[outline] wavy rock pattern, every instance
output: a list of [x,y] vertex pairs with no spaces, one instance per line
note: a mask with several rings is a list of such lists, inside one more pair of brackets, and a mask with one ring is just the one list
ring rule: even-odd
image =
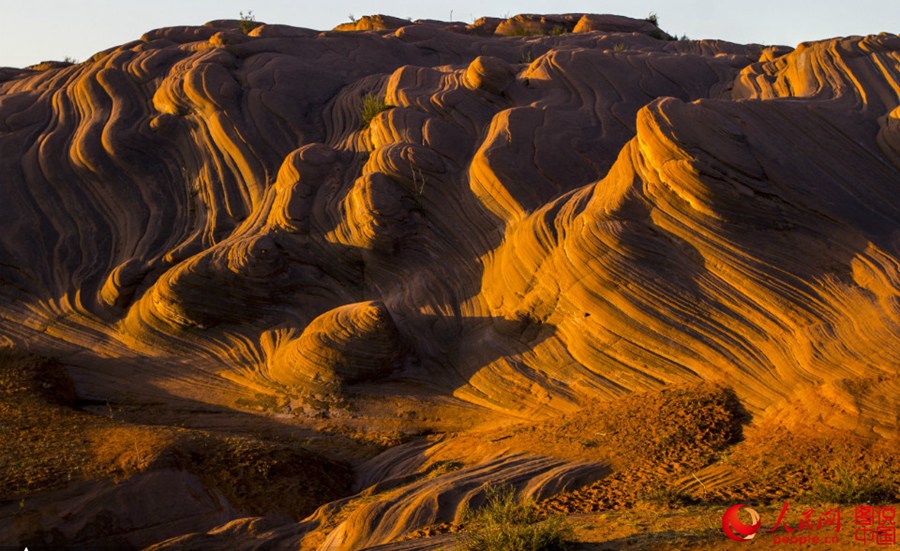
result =
[[517,488],[521,496],[542,499],[569,487],[577,487],[601,477],[605,472],[601,465],[575,464],[539,457],[508,456],[502,459],[485,462],[473,468],[404,486],[399,492],[353,511],[348,518],[332,531],[320,546],[325,549],[358,549],[381,543],[398,540],[411,530],[442,522],[462,522],[465,510],[477,508],[485,499],[484,492],[488,484],[505,484]]
[[328,312],[315,319],[298,338],[287,342],[272,356],[269,372],[273,379],[285,385],[307,387],[348,384],[389,374],[399,357],[398,334],[389,314],[383,304],[371,302],[344,306]]
[[[243,36],[229,22],[158,30],[78,65],[5,73],[0,89],[0,162],[5,176],[0,274],[9,339],[38,339],[29,329],[86,346],[100,333],[142,355],[164,353],[201,357],[200,367],[216,370],[224,363],[290,385],[338,377],[351,385],[413,362],[421,378],[471,401],[523,415],[568,408],[585,395],[607,395],[698,379],[727,378],[754,408],[763,409],[803,386],[830,384],[834,379],[897,375],[897,319],[898,37],[886,35],[804,44],[794,51],[758,48],[718,42],[669,42],[650,38],[647,23],[599,16],[517,16],[486,31],[487,19],[465,30],[431,21],[413,25],[380,17],[357,24],[379,32],[323,33],[266,24]],[[553,24],[578,32],[549,37],[494,38],[508,26]],[[361,129],[361,97],[368,91],[383,95],[388,108]]]
[[[214,548],[225,546],[236,548],[252,548],[253,542],[247,540],[246,535],[255,532],[258,538],[279,549],[313,548],[333,550],[364,549],[387,542],[402,540],[404,535],[416,529],[440,523],[462,522],[465,512],[481,505],[485,499],[485,490],[489,484],[504,484],[516,489],[521,496],[538,500],[565,490],[585,485],[609,473],[605,465],[586,463],[569,463],[545,457],[514,454],[503,458],[486,461],[477,466],[434,477],[418,474],[383,480],[357,495],[326,505],[302,522],[257,528],[250,525],[253,521],[233,522],[205,533],[187,534],[161,543],[153,549]],[[314,531],[323,524],[339,509],[354,500],[361,500],[359,505],[323,539]],[[375,462],[402,459],[404,454],[415,455],[420,449],[396,450],[385,458],[376,458]]]
[[26,540],[48,547],[56,546],[59,541],[81,541],[88,545],[112,546],[122,548],[141,548],[157,542],[161,531],[178,533],[197,529],[198,525],[214,526],[234,517],[237,513],[221,496],[208,492],[196,477],[180,471],[158,471],[135,477],[119,484],[108,481],[96,481],[82,482],[64,490],[37,496],[32,504],[28,515],[22,515],[18,503],[5,505],[0,511],[2,522],[0,540],[7,542]]
[[[89,393],[94,384],[124,395],[152,392],[103,368],[102,357],[131,358],[132,370],[150,371],[159,360],[167,396],[198,396],[214,388],[365,391],[400,380],[427,395],[449,395],[517,417],[539,418],[575,408],[584,401],[705,379],[732,385],[751,413],[801,421],[811,411],[833,426],[880,438],[897,439],[900,377],[900,36],[885,34],[801,44],[796,50],[712,41],[671,41],[650,22],[595,15],[523,16],[503,20],[484,18],[471,25],[372,16],[327,32],[266,24],[244,35],[230,22],[161,29],[76,65],[54,64],[0,71],[0,163],[4,200],[0,206],[0,313],[3,345],[84,350],[99,366],[78,383]],[[423,488],[410,498],[364,508],[334,538],[372,546],[398,537],[370,519],[396,513],[401,531],[419,500],[443,495]],[[383,99],[386,108],[366,122],[360,113],[367,93]]]

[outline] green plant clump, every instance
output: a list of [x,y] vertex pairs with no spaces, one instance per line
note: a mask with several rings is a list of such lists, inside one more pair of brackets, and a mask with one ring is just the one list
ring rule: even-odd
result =
[[666,485],[649,485],[638,493],[638,499],[643,502],[654,505],[670,507],[676,506],[684,506],[696,502],[690,495],[683,491]]
[[384,100],[378,96],[370,93],[364,96],[360,115],[361,121],[361,128],[368,128],[369,125],[374,117],[381,112],[393,107],[387,104],[386,104]]
[[486,492],[487,499],[485,505],[474,512],[466,515],[466,529],[460,537],[463,548],[470,551],[555,551],[567,549],[566,541],[572,534],[572,528],[559,516],[542,519],[534,503],[530,501],[522,502],[516,499],[514,488],[507,486],[488,488]]
[[859,472],[840,462],[837,466],[833,467],[831,475],[825,479],[814,482],[812,489],[809,494],[814,500],[830,503],[849,504],[890,502],[895,495],[891,483],[879,477],[877,472]]
[[457,471],[463,468],[464,464],[460,461],[456,460],[441,460],[443,461],[438,461],[429,467],[426,472],[427,478],[436,478],[445,474]]
[[252,10],[244,14],[244,12],[240,12],[240,19],[238,23],[238,28],[245,34],[249,34],[252,30],[261,25],[261,23],[257,22]]

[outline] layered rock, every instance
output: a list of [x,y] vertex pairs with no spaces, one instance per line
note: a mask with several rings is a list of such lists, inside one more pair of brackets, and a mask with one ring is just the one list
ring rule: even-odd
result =
[[[477,403],[530,415],[552,401],[551,410],[568,408],[582,396],[611,395],[658,385],[724,376],[746,391],[744,398],[760,409],[789,396],[796,386],[826,384],[835,378],[895,373],[896,297],[897,147],[896,36],[887,35],[805,44],[793,52],[724,43],[657,40],[647,34],[652,23],[596,16],[520,16],[497,23],[491,35],[435,23],[367,18],[380,32],[320,33],[263,25],[236,37],[232,22],[151,31],[138,41],[98,54],[87,63],[13,74],[0,85],[6,231],[2,237],[4,306],[14,336],[66,319],[52,334],[73,342],[100,334],[144,354],[195,355],[201,370],[219,371],[223,362],[257,378],[295,385],[320,377],[348,382],[389,376],[401,341],[423,380]],[[367,93],[382,99],[385,107],[364,125],[360,112]],[[389,324],[360,321],[373,311]],[[529,34],[503,31],[527,23]]]
[[[97,54],[84,63],[0,70],[0,162],[4,200],[0,205],[0,338],[4,345],[77,353],[83,368],[75,380],[81,395],[161,401],[189,398],[229,406],[258,391],[280,396],[327,391],[353,397],[401,391],[421,400],[457,399],[516,418],[537,419],[578,408],[583,402],[700,380],[726,383],[757,420],[772,416],[797,425],[807,416],[867,438],[896,439],[900,356],[900,242],[897,231],[900,214],[900,37],[887,34],[804,43],[796,49],[670,39],[651,22],[607,16],[567,14],[479,20],[471,24],[370,17],[329,32],[262,24],[245,35],[230,21],[150,31],[138,40]],[[430,511],[428,521],[453,519],[479,478],[466,471],[448,487],[424,482],[407,496],[364,507],[333,536],[336,545],[372,545],[399,538],[425,499],[453,503]],[[295,526],[275,535],[295,545],[300,537]],[[259,527],[245,520],[222,530],[237,533]],[[397,533],[377,524],[381,517],[397,520]],[[501,473],[502,457],[484,472]]]
[[307,389],[332,388],[347,384],[384,377],[397,368],[400,357],[400,345],[396,328],[385,306],[377,301],[343,306],[320,315],[308,325],[300,336],[283,344],[272,356],[268,371],[273,380],[285,385]]

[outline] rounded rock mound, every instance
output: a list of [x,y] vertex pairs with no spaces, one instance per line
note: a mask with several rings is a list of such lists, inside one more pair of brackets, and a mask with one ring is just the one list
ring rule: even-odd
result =
[[298,338],[289,341],[276,350],[269,362],[269,376],[276,381],[287,386],[319,389],[329,389],[372,379],[389,373],[398,367],[400,356],[400,338],[393,320],[384,304],[376,300],[345,305],[326,312],[314,319]]

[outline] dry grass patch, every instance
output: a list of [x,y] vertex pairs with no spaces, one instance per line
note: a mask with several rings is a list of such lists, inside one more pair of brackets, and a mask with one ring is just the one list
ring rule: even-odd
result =
[[568,549],[567,541],[572,535],[572,528],[559,516],[544,517],[532,501],[522,501],[518,499],[513,488],[507,486],[487,488],[486,501],[482,507],[466,515],[464,531],[458,536],[464,550],[471,551],[556,551]]

